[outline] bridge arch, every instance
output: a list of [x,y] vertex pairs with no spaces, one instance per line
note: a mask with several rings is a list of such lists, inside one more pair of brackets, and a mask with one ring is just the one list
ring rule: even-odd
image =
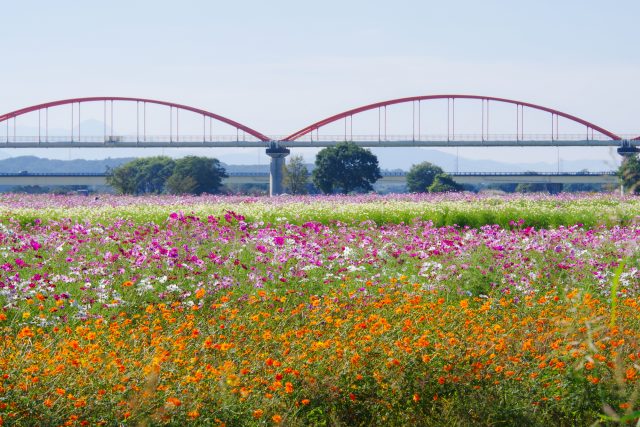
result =
[[76,98],[60,100],[31,106],[0,115],[0,123],[25,114],[36,111],[64,105],[102,101],[115,101],[138,102],[161,105],[178,109],[179,110],[185,110],[211,118],[229,125],[245,132],[264,142],[270,141],[271,138],[247,126],[217,114],[204,110],[180,104],[170,102],[151,99],[127,97],[85,97],[83,98]]
[[598,132],[614,140],[621,140],[621,137],[603,128],[583,119],[554,109],[526,102],[503,98],[473,95],[451,94],[444,94],[442,95],[434,95],[418,96],[394,99],[375,103],[348,110],[326,118],[310,125],[282,139],[282,141],[293,141],[324,126],[334,122],[363,112],[392,105],[420,101],[424,101],[442,99],[470,99],[499,102],[513,104],[522,107],[526,107],[546,112],[586,126],[587,128]]

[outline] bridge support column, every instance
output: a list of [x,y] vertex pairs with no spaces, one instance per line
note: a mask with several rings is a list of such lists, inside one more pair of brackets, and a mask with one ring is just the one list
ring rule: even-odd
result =
[[629,140],[622,140],[617,150],[618,154],[622,156],[632,156],[637,154],[640,150],[637,146],[633,145],[631,141]]
[[290,154],[290,150],[286,147],[282,146],[276,141],[272,141],[266,150],[266,154],[271,157],[270,166],[270,178],[269,182],[270,186],[270,196],[282,194],[284,189],[284,175],[285,157]]

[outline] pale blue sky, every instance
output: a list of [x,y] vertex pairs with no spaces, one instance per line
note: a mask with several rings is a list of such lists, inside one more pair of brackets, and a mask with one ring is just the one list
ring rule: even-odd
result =
[[280,0],[264,1],[69,1],[33,1],[5,2],[0,9],[0,113],[47,101],[75,97],[102,95],[147,97],[187,104],[219,113],[270,135],[288,134],[326,116],[370,102],[419,94],[460,93],[500,96],[540,104],[574,114],[618,133],[640,133],[640,63],[638,25],[640,4],[637,0],[603,1],[544,0],[532,1],[427,1],[325,0],[318,2]]

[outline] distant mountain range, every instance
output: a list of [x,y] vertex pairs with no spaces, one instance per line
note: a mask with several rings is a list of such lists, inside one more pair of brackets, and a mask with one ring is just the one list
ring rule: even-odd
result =
[[[371,150],[378,156],[380,163],[384,169],[393,170],[397,169],[408,170],[412,164],[428,161],[441,167],[447,172],[524,172],[528,171],[545,172],[556,172],[558,168],[557,159],[552,157],[549,162],[519,162],[479,159],[472,159],[436,150],[421,148],[375,148]],[[583,170],[598,172],[618,169],[617,158],[605,158],[601,160],[584,159],[574,160],[560,159],[560,170],[566,172],[577,172]],[[523,153],[523,160],[526,160],[526,153]]]
[[7,173],[16,173],[22,171],[26,171],[32,173],[58,173],[62,172],[71,173],[86,173],[93,172],[98,173],[106,171],[108,167],[113,168],[134,159],[132,158],[117,158],[113,159],[109,158],[102,160],[86,160],[82,159],[66,160],[58,160],[41,158],[33,156],[20,156],[0,160],[0,172]]

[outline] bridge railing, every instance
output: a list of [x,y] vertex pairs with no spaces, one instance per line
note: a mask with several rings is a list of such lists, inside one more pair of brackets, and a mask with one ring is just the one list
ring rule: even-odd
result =
[[[612,171],[608,171],[584,172],[581,171],[577,172],[445,172],[452,176],[616,176],[618,172]],[[49,173],[21,171],[23,172],[0,172],[0,176],[14,177],[21,176],[65,177],[100,176],[108,176],[108,172],[71,172]],[[258,177],[269,176],[269,171],[263,172],[226,172],[231,177]],[[400,177],[408,175],[406,171],[384,171],[380,174],[384,177]]]
[[[519,135],[506,133],[486,135],[476,134],[456,134],[455,136],[443,134],[399,135],[351,135],[337,134],[325,135],[309,134],[296,140],[297,142],[332,141],[376,142],[383,141],[420,141],[424,142],[459,141],[514,141],[552,141],[556,140],[563,141],[611,141],[606,135],[566,134],[559,134],[553,138],[548,134],[529,134]],[[192,142],[256,142],[260,140],[254,136],[242,133],[235,135],[181,135],[177,136],[163,135],[94,135],[74,135],[73,140],[70,135],[4,135],[0,132],[0,143],[26,143],[41,142],[58,143],[79,141],[98,144],[113,145],[120,143],[147,143]],[[625,139],[632,140],[635,135],[623,135]],[[279,140],[280,136],[276,136],[273,140]]]
[[[370,134],[366,135],[358,134],[314,134],[308,134],[296,140],[297,142],[308,141],[377,141],[451,141],[457,140],[462,141],[551,141],[555,140],[572,141],[582,141],[586,140],[605,141],[612,140],[608,137],[600,134],[573,133],[569,134],[559,134],[552,137],[549,133],[521,134],[500,133],[496,134],[484,135],[476,133],[468,134],[462,133],[453,135],[441,134],[422,134],[386,135]],[[624,139],[631,139],[632,135],[626,135]]]
[[454,176],[616,176],[618,172],[612,171],[586,172],[578,171],[580,172],[448,172],[447,174]]
[[84,135],[71,137],[70,135],[63,136],[57,135],[51,135],[47,136],[43,135],[4,135],[0,134],[0,146],[4,143],[27,143],[40,142],[44,143],[83,142],[117,146],[118,143],[138,143],[143,144],[147,143],[194,142],[256,142],[260,141],[257,137],[241,133],[238,135],[214,135],[213,137],[200,135],[181,135],[177,136],[161,135],[151,136],[147,135],[146,137],[135,135]]

